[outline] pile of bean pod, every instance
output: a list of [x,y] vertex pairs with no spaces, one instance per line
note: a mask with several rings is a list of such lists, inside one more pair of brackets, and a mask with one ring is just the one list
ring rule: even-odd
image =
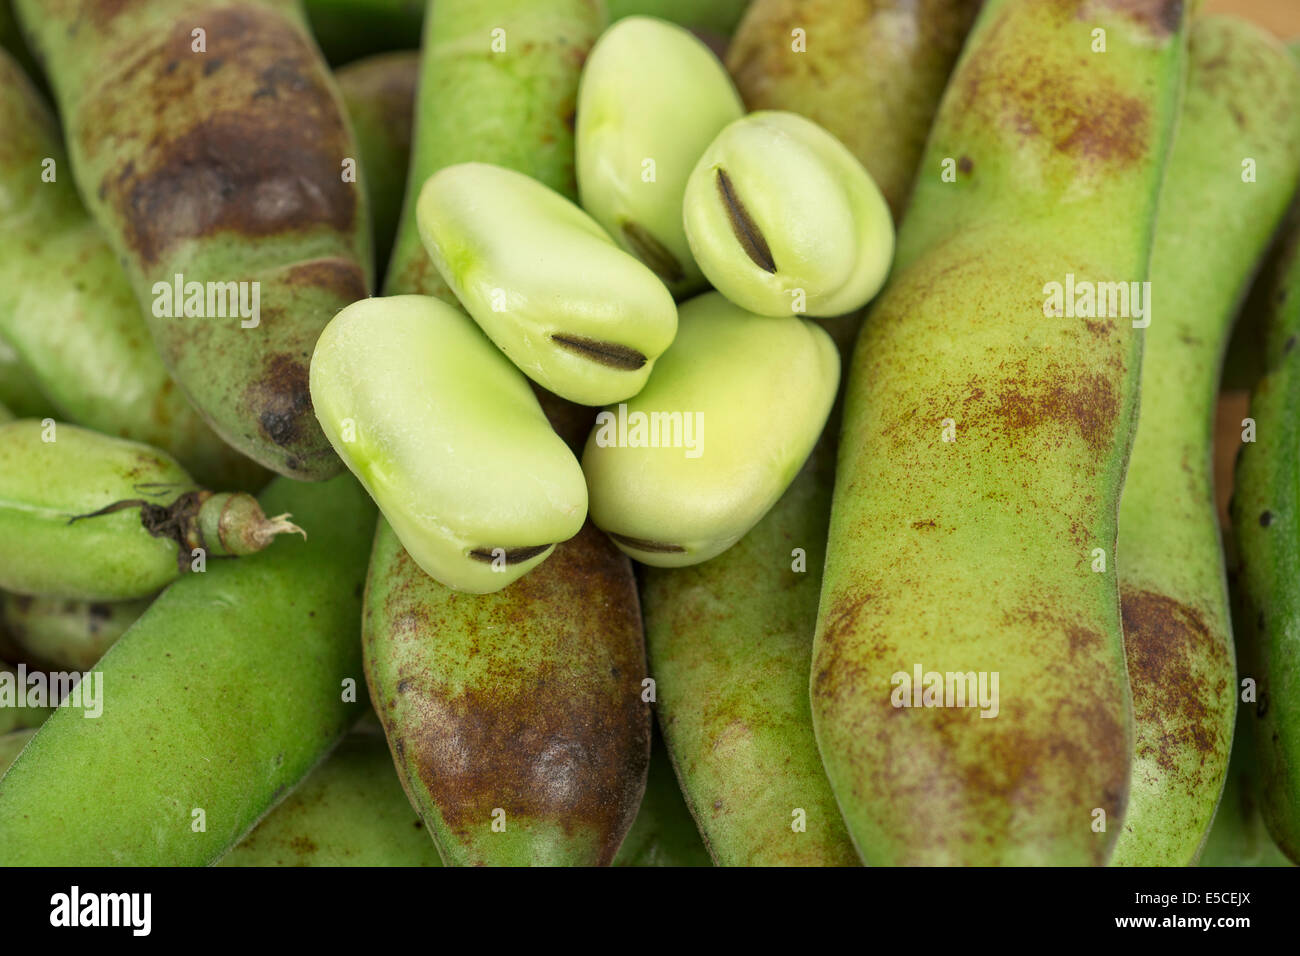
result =
[[[1296,440],[1300,216],[1286,216],[1300,181],[1300,64],[1282,44],[1245,21],[1120,0],[428,0],[0,0],[0,761],[0,865],[1277,865],[1300,860],[1300,444]],[[1240,456],[1231,519],[1217,513],[1214,456]],[[1240,397],[1240,425],[1213,444],[1220,389]]]

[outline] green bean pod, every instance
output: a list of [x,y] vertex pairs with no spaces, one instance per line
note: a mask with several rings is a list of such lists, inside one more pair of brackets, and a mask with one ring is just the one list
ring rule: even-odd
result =
[[364,693],[357,631],[367,549],[375,510],[350,475],[320,485],[276,479],[260,497],[265,509],[297,511],[314,528],[311,540],[296,548],[274,549],[240,562],[212,562],[206,573],[187,576],[169,588],[110,650],[92,673],[105,704],[99,717],[90,720],[77,708],[59,707],[0,782],[0,865],[96,866],[121,865],[206,865],[219,859],[321,761],[359,716]]
[[320,765],[218,862],[218,866],[319,867],[348,866],[441,866],[441,859],[402,789],[381,732],[377,726],[371,731],[355,731],[347,735]]
[[[865,321],[850,368],[810,683],[814,729],[828,777],[859,855],[869,864],[1102,864],[1110,857],[1127,801],[1133,730],[1116,572],[1117,508],[1136,419],[1140,367],[1139,302],[1092,319],[1087,309],[1056,312],[1055,301],[1073,279],[1139,285],[1146,279],[1155,214],[1184,71],[1185,16],[1180,3],[992,0],[984,5],[940,106],[898,245],[891,281]],[[1108,54],[1092,55],[1086,27],[1106,31]]]
[[311,413],[307,365],[315,338],[338,309],[369,294],[371,228],[363,185],[350,173],[358,154],[337,87],[310,35],[298,4],[282,0],[236,0],[216,6],[170,0],[19,0],[17,11],[55,90],[75,180],[89,211],[122,262],[166,367],[215,432],[245,455],[280,473],[305,480],[327,479],[342,468]]
[[[1159,310],[1144,333],[1141,409],[1120,510],[1118,553],[1125,647],[1136,729],[1130,800],[1111,861],[1112,865],[1185,866],[1195,862],[1215,814],[1228,769],[1236,707],[1234,651],[1222,547],[1212,485],[1212,435],[1221,368],[1234,317],[1294,193],[1300,173],[1300,74],[1285,47],[1261,29],[1234,18],[1213,17],[1196,21],[1189,35],[1189,67],[1177,134],[1169,160],[1151,259],[1151,288],[1159,290]],[[1243,156],[1258,168],[1258,176],[1247,176]]]
[[1255,682],[1254,702],[1241,704],[1251,713],[1258,766],[1260,807],[1270,834],[1289,859],[1300,864],[1300,667],[1300,594],[1294,585],[1300,570],[1300,428],[1294,410],[1300,406],[1300,369],[1297,365],[1300,337],[1300,232],[1290,232],[1281,250],[1276,283],[1271,289],[1264,374],[1251,396],[1249,421],[1254,427],[1254,441],[1244,442],[1237,460],[1236,481],[1231,507],[1233,530],[1239,556],[1238,584],[1244,612],[1235,620],[1249,653],[1243,673]]
[[[241,556],[263,549],[277,534],[301,531],[282,516],[267,518],[251,495],[200,490],[176,461],[158,449],[69,425],[21,420],[0,425],[0,589],[26,594],[49,595],[96,601],[142,598],[158,592],[188,569],[206,567],[206,557]],[[196,548],[206,553],[203,564],[196,564]]]
[[36,662],[48,669],[82,671],[90,670],[103,655],[149,606],[153,598],[112,602],[76,600],[58,597],[4,594],[0,598],[0,623],[28,663]]
[[577,194],[574,151],[574,124],[580,70],[605,21],[601,0],[436,0],[425,21],[413,148],[401,221],[384,285],[385,294],[421,293],[457,303],[424,249],[417,225],[416,206],[425,180],[442,168],[466,162],[488,163],[524,173],[573,201]]
[[371,696],[408,795],[448,865],[608,865],[634,821],[644,790],[650,743],[650,710],[642,699],[645,665],[638,602],[628,562],[589,524],[573,541],[560,544],[546,563],[505,590],[482,596],[458,594],[426,575],[403,548],[390,527],[382,520],[376,533],[365,599],[363,649]]
[[153,445],[171,453],[204,483],[220,487],[251,486],[264,482],[266,473],[225,443],[209,428],[171,379],[156,351],[128,281],[116,257],[79,200],[54,117],[34,87],[12,60],[0,51],[0,126],[9,141],[0,158],[0,225],[11,245],[0,263],[0,336],[11,344],[57,412],[55,417],[109,434]]
[[[360,154],[359,163],[368,193],[373,228],[376,275],[384,274],[394,240],[402,205],[412,137],[414,101],[419,70],[419,56],[413,50],[375,55],[350,64],[338,71],[336,76],[353,128]],[[420,37],[417,24],[415,43]]]
[[726,54],[726,63],[749,110],[789,110],[807,117],[837,137],[870,172],[898,221],[906,207],[934,114],[951,70],[982,0],[754,0],[747,8]]
[[649,660],[657,686],[659,720],[685,794],[712,856],[719,865],[847,866],[859,864],[815,747],[807,686],[835,462],[834,440],[821,441],[796,479],[773,509],[733,549],[703,564],[681,569],[646,568],[642,586]]

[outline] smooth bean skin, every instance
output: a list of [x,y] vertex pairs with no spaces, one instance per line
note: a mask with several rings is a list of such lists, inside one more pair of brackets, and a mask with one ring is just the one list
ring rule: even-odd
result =
[[431,296],[396,296],[359,301],[340,312],[321,336],[312,361],[311,385],[314,407],[333,446],[374,499],[417,564],[448,587],[479,594],[500,590],[548,558],[556,543],[577,535],[586,516],[587,493],[578,461],[550,426],[526,381],[463,314]]
[[[601,413],[582,453],[592,519],[623,551],[640,562],[659,567],[681,567],[707,561],[733,545],[762,518],[791,483],[811,451],[828,417],[839,380],[839,355],[831,338],[816,324],[790,316],[778,320],[757,317],[712,292],[683,304],[678,338],[639,395]],[[661,418],[658,448],[649,427],[655,414],[677,418]],[[643,416],[645,424],[638,438],[635,416]]]
[[683,201],[684,228],[696,261],[713,286],[738,305],[760,315],[832,317],[855,312],[873,298],[886,280],[895,247],[891,212],[878,187],[853,154],[830,133],[796,113],[759,110],[731,123],[709,145],[690,174]]
[[691,254],[682,222],[681,207],[688,177],[708,145],[725,126],[743,115],[743,104],[724,67],[705,44],[681,27],[651,17],[628,17],[607,30],[593,48],[583,72],[579,93],[576,138],[578,188],[582,207],[629,253],[639,258],[679,297],[702,291],[707,284]]
[[452,292],[493,342],[532,380],[562,398],[589,406],[628,399],[643,388],[658,358],[674,340],[678,314],[669,291],[648,267],[619,248],[597,222],[573,203],[529,177],[506,168],[479,163],[467,163],[441,169],[424,184],[417,207],[420,234],[430,258]]
[[335,866],[391,866],[413,867],[442,866],[440,857],[402,789],[380,728],[358,729],[348,734],[319,766],[314,769],[293,792],[218,862],[218,866],[318,867]]
[[[312,527],[311,539],[234,562],[210,562],[205,573],[186,576],[166,590],[103,658],[93,673],[102,679],[104,706],[100,718],[89,719],[79,710],[58,708],[0,782],[0,864],[57,866],[203,866],[218,860],[318,763],[359,717],[362,674],[358,632],[367,550],[376,512],[363,491],[349,475],[322,484],[274,480],[259,500],[271,512],[291,510]],[[200,810],[205,829],[194,827]]]

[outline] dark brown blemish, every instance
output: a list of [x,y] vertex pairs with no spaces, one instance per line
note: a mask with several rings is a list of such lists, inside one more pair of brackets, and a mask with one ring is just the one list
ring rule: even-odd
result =
[[633,537],[612,532],[607,532],[610,538],[632,549],[650,553],[685,553],[687,549],[680,545]]
[[270,358],[266,372],[249,386],[249,391],[256,394],[250,406],[261,409],[258,419],[261,431],[269,440],[282,447],[292,445],[300,436],[304,422],[312,416],[308,369],[302,362],[284,354],[276,354]]
[[[1095,165],[1131,165],[1149,155],[1151,110],[1143,98],[1126,95],[1118,84],[1089,70],[1086,76],[1061,72],[1057,64],[1024,47],[1024,36],[1017,32],[1006,7],[1001,16],[986,29],[983,43],[954,80],[954,100],[949,109],[967,125],[1007,128],[1025,138],[1038,140],[1073,160],[1088,159]],[[1063,13],[1083,14],[1083,6],[1075,1],[1056,6]],[[1131,0],[1130,7],[1151,7],[1151,0]],[[1123,0],[1108,0],[1115,6]]]
[[[512,828],[535,821],[559,828],[567,837],[597,842],[599,863],[609,863],[639,806],[650,744],[650,714],[636,693],[635,676],[645,669],[638,598],[629,563],[589,521],[576,538],[561,544],[548,562],[495,596],[455,596],[450,603],[403,550],[397,555],[386,580],[391,584],[381,611],[383,639],[393,644],[411,664],[402,675],[412,683],[386,731],[406,773],[410,792],[434,810],[461,845],[477,853],[476,844],[488,839],[493,807],[503,807]],[[502,636],[526,632],[534,653],[522,660],[501,652]],[[458,679],[462,663],[476,658],[488,664],[488,672],[468,684]],[[434,639],[441,648],[435,657],[418,650]],[[365,632],[367,643],[375,641],[378,631],[368,619]],[[611,680],[610,665],[625,677]]]
[[507,549],[478,548],[470,551],[469,555],[472,559],[485,563],[492,563],[497,557],[496,551],[500,551],[507,566],[523,563],[543,553],[554,545],[548,544]]
[[622,370],[635,371],[644,366],[647,360],[646,356],[640,352],[627,346],[571,335],[552,334],[551,338],[558,345],[585,358],[607,367]]
[[339,308],[367,297],[368,289],[364,271],[359,263],[351,259],[335,257],[327,257],[298,263],[284,270],[278,277],[277,288],[297,289],[318,289],[329,293],[339,302]]
[[625,239],[637,257],[662,280],[669,284],[681,282],[685,277],[685,273],[680,262],[675,255],[646,229],[638,223],[627,221],[621,224],[621,230]]
[[1259,523],[1261,527],[1269,527],[1273,520],[1273,516],[1272,511],[1267,511],[1262,512],[1259,518]]
[[1168,596],[1153,591],[1123,589],[1121,599],[1126,655],[1132,692],[1139,754],[1152,756],[1162,769],[1183,779],[1190,793],[1200,790],[1199,774],[1185,768],[1191,756],[1200,755],[1199,764],[1216,773],[1206,761],[1223,750],[1221,700],[1228,688],[1224,677],[1213,683],[1212,674],[1230,672],[1224,642],[1211,632],[1199,610]]
[[770,248],[762,232],[752,218],[738,195],[725,169],[719,168],[715,171],[717,187],[737,240],[751,260],[762,269],[771,274],[775,274],[777,270]]
[[962,155],[958,162],[958,168],[961,173],[969,175],[973,171],[974,165],[973,161],[968,156]]
[[[339,175],[340,160],[355,151],[317,55],[301,31],[279,15],[249,7],[208,12],[209,56],[176,58],[176,49],[189,50],[189,24],[177,24],[169,34],[135,54],[121,81],[91,103],[79,131],[91,156],[123,139],[136,139],[135,168],[108,167],[98,189],[121,219],[125,240],[146,267],[156,265],[175,244],[224,232],[257,237],[324,228],[346,233],[356,224],[357,194]],[[256,94],[268,88],[276,95],[262,98]],[[192,104],[182,116],[178,103]]]

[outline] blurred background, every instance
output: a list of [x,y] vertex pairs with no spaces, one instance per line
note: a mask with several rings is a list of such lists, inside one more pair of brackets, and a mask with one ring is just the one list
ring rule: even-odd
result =
[[1284,39],[1289,40],[1300,39],[1300,0],[1208,0],[1204,5],[1205,12],[1230,13],[1246,17],[1268,28]]

